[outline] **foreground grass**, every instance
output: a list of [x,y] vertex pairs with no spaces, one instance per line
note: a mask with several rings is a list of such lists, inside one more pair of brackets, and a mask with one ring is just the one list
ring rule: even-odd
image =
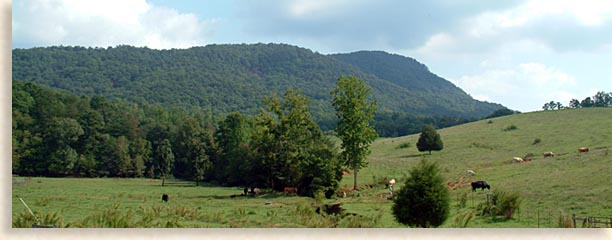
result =
[[[466,175],[466,169],[472,169],[477,173],[469,180],[485,180],[495,189],[520,193],[522,201],[521,208],[512,219],[505,221],[477,215],[466,227],[558,227],[559,216],[612,216],[611,190],[612,157],[609,153],[612,147],[612,109],[594,108],[528,113],[475,122],[439,131],[445,146],[444,150],[427,155],[417,152],[415,145],[418,135],[378,140],[373,145],[368,167],[359,172],[361,192],[348,192],[348,197],[326,200],[270,194],[259,197],[229,197],[241,193],[242,189],[207,185],[197,187],[191,182],[175,181],[172,185],[161,187],[161,180],[145,179],[84,179],[62,178],[33,178],[28,183],[13,185],[12,198],[13,226],[18,227],[30,226],[34,222],[18,199],[23,198],[34,211],[52,225],[64,227],[277,227],[403,227],[394,221],[391,211],[392,202],[387,200],[388,192],[380,182],[393,178],[399,181],[396,189],[401,188],[401,183],[410,168],[418,163],[423,157],[440,164],[443,176],[454,181]],[[478,205],[486,200],[487,191],[470,192],[469,186],[452,191],[451,215],[442,227],[458,227],[454,220],[458,214],[475,211]],[[349,215],[329,216],[314,213],[314,207],[325,203],[340,203]],[[522,157],[533,154],[534,161],[520,164],[510,164],[512,157]],[[352,186],[352,176],[345,176],[341,183],[343,190]],[[577,147],[590,146],[591,152],[578,154]],[[545,158],[541,155],[546,151],[556,152],[555,158]],[[162,204],[161,196],[164,192],[170,195],[170,201]],[[464,193],[467,197],[467,203],[461,208],[458,203]],[[401,143],[409,143],[410,148],[397,148]],[[510,126],[516,126],[515,130],[503,131]]]

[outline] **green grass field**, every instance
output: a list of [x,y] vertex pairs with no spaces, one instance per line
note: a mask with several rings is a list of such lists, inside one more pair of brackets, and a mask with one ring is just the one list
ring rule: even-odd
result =
[[[505,221],[479,215],[466,226],[471,228],[558,227],[559,216],[612,216],[612,157],[609,153],[612,147],[612,108],[592,108],[528,113],[480,121],[439,130],[444,142],[444,150],[429,155],[418,152],[415,146],[418,135],[395,138],[379,139],[373,144],[368,167],[359,172],[359,185],[364,187],[360,192],[349,192],[347,198],[318,199],[271,194],[255,197],[229,197],[241,193],[242,189],[206,185],[196,187],[192,182],[172,181],[172,185],[161,187],[161,180],[147,179],[86,179],[64,178],[32,178],[27,184],[25,178],[15,176],[12,191],[13,227],[29,227],[34,221],[18,198],[23,198],[44,223],[65,227],[277,227],[404,227],[394,221],[391,211],[392,202],[387,200],[388,192],[379,182],[393,178],[399,181],[395,189],[401,188],[401,183],[410,168],[425,158],[439,163],[444,177],[456,181],[461,177],[468,178],[466,172],[469,168],[477,173],[469,180],[486,180],[494,189],[520,193],[521,208],[512,219]],[[473,211],[478,204],[485,201],[487,191],[472,192],[468,186],[451,191],[451,215],[442,227],[456,227],[454,217],[459,213]],[[349,214],[338,216],[327,216],[314,213],[314,206],[325,203],[339,203]],[[533,161],[524,163],[511,163],[512,157],[522,157],[533,154]],[[352,187],[354,178],[350,175],[344,177],[340,185],[344,188]],[[468,200],[464,208],[458,207],[458,200],[462,194],[467,194]],[[162,192],[170,195],[170,202],[161,203]],[[553,151],[556,157],[543,158],[542,152]],[[577,149],[584,146],[590,147],[591,151],[580,154]],[[403,143],[409,143],[410,148],[398,148]],[[516,126],[514,130],[504,131],[511,126]]]

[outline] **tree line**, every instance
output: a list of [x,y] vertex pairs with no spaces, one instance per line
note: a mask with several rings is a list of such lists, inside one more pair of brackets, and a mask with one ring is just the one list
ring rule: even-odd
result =
[[612,92],[608,93],[602,91],[598,91],[595,95],[591,97],[591,96],[587,97],[581,101],[577,99],[571,99],[568,106],[563,106],[563,104],[559,102],[553,101],[548,102],[543,105],[542,110],[553,110],[568,109],[566,108],[573,109],[577,108],[600,107],[612,107]]
[[[325,135],[310,113],[309,105],[310,99],[302,95],[300,90],[288,89],[282,97],[272,95],[265,98],[264,106],[254,118],[237,112],[231,113],[217,123],[213,122],[212,117],[201,111],[188,111],[155,105],[130,103],[120,100],[111,101],[101,96],[79,96],[46,88],[30,82],[13,82],[12,173],[26,176],[125,177],[174,178],[214,182],[227,186],[250,186],[280,190],[287,186],[298,187],[299,194],[311,196],[316,192],[333,193],[342,177],[342,164],[350,161],[343,156],[332,139]],[[366,124],[372,119],[365,118]]]

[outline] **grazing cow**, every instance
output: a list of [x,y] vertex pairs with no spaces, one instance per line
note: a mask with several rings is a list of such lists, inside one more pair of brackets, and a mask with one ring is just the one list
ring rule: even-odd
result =
[[475,175],[475,172],[472,170],[467,170],[468,177],[469,176]]
[[262,192],[260,188],[258,188],[252,187],[251,190],[250,194],[253,196],[257,196],[258,195],[262,193],[260,192]]
[[553,152],[547,152],[543,153],[543,154],[545,158],[548,157],[554,157],[555,156]]
[[486,188],[490,190],[490,185],[488,184],[484,181],[474,181],[476,182],[472,182],[471,184],[473,191],[476,191],[477,188],[481,188],[481,190],[484,190]]
[[589,151],[589,148],[587,147],[582,147],[578,149],[580,153],[587,152]]
[[287,194],[297,194],[298,189],[296,188],[298,187],[285,187],[284,189],[284,193]]
[[168,202],[169,198],[167,194],[163,194],[162,197],[162,201],[164,202]]
[[519,157],[513,157],[512,162],[515,163],[520,163],[524,162],[524,159]]

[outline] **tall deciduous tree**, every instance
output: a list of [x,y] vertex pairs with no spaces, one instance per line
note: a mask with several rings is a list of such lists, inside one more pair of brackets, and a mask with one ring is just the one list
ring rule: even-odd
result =
[[444,180],[436,163],[429,163],[423,158],[419,164],[410,171],[410,176],[405,180],[404,184],[397,194],[392,209],[393,214],[398,222],[413,227],[437,227],[444,223],[448,216],[450,211],[450,194],[444,183]]
[[416,145],[419,151],[423,152],[424,151],[429,151],[429,154],[431,154],[431,151],[439,151],[443,149],[443,143],[441,139],[440,135],[434,128],[434,127],[430,125],[425,125],[427,126],[424,126]]
[[336,88],[331,91],[333,97],[332,104],[335,108],[338,119],[337,125],[335,129],[339,137],[342,141],[342,150],[341,157],[343,164],[353,169],[354,175],[354,190],[358,190],[358,171],[367,165],[366,157],[370,152],[369,145],[378,137],[374,127],[370,125],[376,111],[376,102],[368,99],[371,93],[371,89],[367,87],[365,81],[351,76],[341,76],[336,83]]
[[229,185],[248,185],[250,184],[247,178],[251,164],[249,162],[249,158],[245,157],[248,152],[248,146],[252,130],[252,125],[249,119],[237,112],[229,114],[224,120],[219,123],[219,127],[215,132],[214,137],[218,147],[217,156],[214,168],[215,172],[215,179],[222,180]]
[[341,178],[341,168],[337,158],[337,153],[330,142],[324,137],[321,130],[312,117],[308,107],[309,99],[301,95],[299,90],[287,90],[282,100],[276,96],[266,98],[267,111],[263,111],[255,120],[255,126],[252,137],[252,160],[249,165],[251,173],[246,176],[252,178],[247,180],[270,187],[276,190],[282,190],[284,186],[298,187],[298,195],[313,196],[316,191],[331,193],[336,189]]
[[172,172],[174,161],[174,155],[172,151],[172,147],[170,141],[164,138],[158,146],[156,151],[157,155],[157,162],[158,168],[160,172],[160,176],[162,177],[162,187],[165,182],[165,178],[169,177]]

